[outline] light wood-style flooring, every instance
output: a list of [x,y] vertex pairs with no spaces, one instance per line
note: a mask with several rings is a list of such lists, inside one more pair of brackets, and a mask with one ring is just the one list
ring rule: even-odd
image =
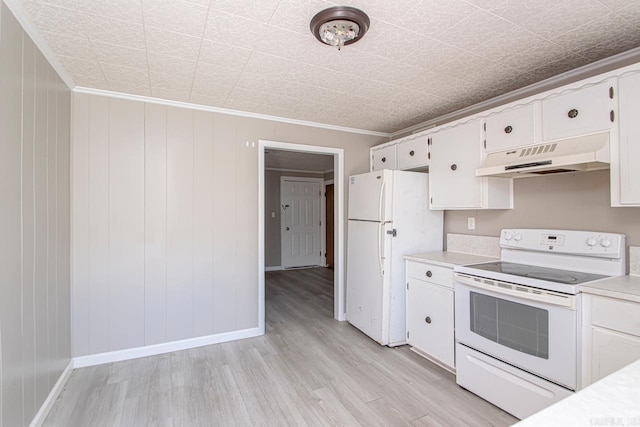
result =
[[414,426],[507,426],[518,420],[456,385],[454,376],[412,352],[407,346],[394,349],[380,346],[350,325],[333,320],[333,270],[319,268],[266,273],[266,334],[260,337],[150,357],[75,370],[46,420],[45,426],[275,426],[283,425]]

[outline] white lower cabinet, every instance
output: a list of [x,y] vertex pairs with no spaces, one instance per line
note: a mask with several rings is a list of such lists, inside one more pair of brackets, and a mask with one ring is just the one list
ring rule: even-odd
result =
[[[450,268],[436,267],[432,271],[429,264],[423,264],[407,261],[407,302],[406,307],[407,329],[407,343],[420,354],[430,359],[451,371],[454,371],[455,362],[454,351],[454,295],[452,279],[452,274],[435,283],[408,276],[410,271],[419,271],[424,269],[428,272],[443,269],[451,272]],[[437,277],[437,275],[431,275],[427,277]]]
[[640,358],[640,303],[593,295],[584,295],[583,302],[583,375],[582,388],[624,367]]

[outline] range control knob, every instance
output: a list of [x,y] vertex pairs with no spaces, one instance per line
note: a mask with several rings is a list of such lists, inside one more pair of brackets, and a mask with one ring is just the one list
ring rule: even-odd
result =
[[513,237],[515,241],[519,241],[522,240],[522,235],[519,233],[515,233]]
[[512,239],[513,238],[513,234],[510,232],[505,232],[504,235],[504,239],[508,241]]
[[598,243],[596,238],[592,237],[591,237],[587,239],[586,243],[589,247],[593,247]]
[[605,248],[609,247],[612,243],[610,239],[605,237],[600,240],[600,245]]

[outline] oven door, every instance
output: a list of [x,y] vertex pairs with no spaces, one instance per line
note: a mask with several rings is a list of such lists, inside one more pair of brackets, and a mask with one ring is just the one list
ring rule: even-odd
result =
[[529,372],[571,389],[575,391],[577,383],[577,309],[578,305],[577,296],[557,293],[456,273],[455,278],[455,332],[457,341],[472,348]]

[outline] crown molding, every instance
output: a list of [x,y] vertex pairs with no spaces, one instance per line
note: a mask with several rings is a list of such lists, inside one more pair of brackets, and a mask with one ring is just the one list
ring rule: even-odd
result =
[[185,102],[169,100],[145,96],[122,93],[113,91],[76,86],[74,92],[136,101],[156,104],[216,113],[273,121],[290,124],[351,133],[382,137],[389,137],[392,135],[387,133],[347,127],[325,124],[317,122],[307,121],[257,113],[246,112],[242,111]]
[[52,67],[68,87],[73,90],[76,86],[73,80],[59,61],[56,55],[49,47],[46,41],[40,34],[36,28],[31,22],[30,19],[18,0],[1,0],[12,13],[20,24],[25,32],[31,39]]
[[481,102],[398,131],[391,133],[392,138],[418,132],[456,120],[512,102],[572,83],[636,63],[640,61],[640,48],[635,48],[630,50],[580,67],[513,91]]

